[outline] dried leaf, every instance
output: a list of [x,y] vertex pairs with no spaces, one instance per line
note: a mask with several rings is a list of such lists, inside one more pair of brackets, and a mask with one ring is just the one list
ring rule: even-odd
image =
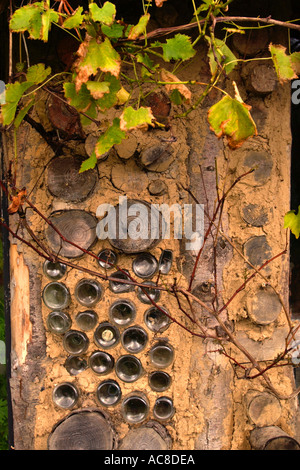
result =
[[26,189],[22,189],[18,194],[17,196],[13,196],[12,199],[12,203],[9,205],[8,210],[8,214],[12,214],[17,212],[22,204],[24,203],[24,198],[26,195]]
[[176,90],[188,101],[190,101],[192,95],[191,92],[186,85],[182,84],[180,79],[173,74],[168,71],[164,69],[161,70],[161,75],[162,81],[167,82],[165,85],[166,89],[168,93],[172,93],[175,89]]
[[164,2],[168,0],[155,0],[155,5],[158,7],[162,7]]

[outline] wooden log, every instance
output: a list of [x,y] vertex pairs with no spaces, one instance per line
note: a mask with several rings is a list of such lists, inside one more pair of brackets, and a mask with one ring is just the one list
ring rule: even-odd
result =
[[50,192],[55,197],[60,198],[68,202],[81,202],[91,195],[98,179],[97,172],[94,170],[89,170],[83,173],[79,173],[82,161],[85,159],[80,156],[74,156],[70,155],[68,156],[60,156],[52,160],[47,171],[47,185]]
[[233,40],[232,40],[234,48],[243,56],[252,57],[256,55],[267,47],[269,38],[269,32],[265,29],[256,29],[258,30],[253,29],[248,31],[244,34],[237,34],[233,35]]
[[166,450],[170,449],[171,440],[165,428],[160,423],[149,421],[146,425],[135,429],[131,429],[128,433],[123,439],[119,447],[119,450]]
[[250,443],[254,451],[255,450],[300,450],[300,446],[298,442],[277,426],[264,426],[266,427],[256,428],[250,432]]
[[254,390],[250,390],[246,395],[246,401],[247,413],[250,419],[255,425],[259,427],[270,426],[274,425],[281,415],[281,405],[279,400],[272,394],[268,392],[261,392]]
[[276,87],[278,82],[274,68],[272,66],[264,64],[259,64],[252,68],[252,69],[248,75],[246,83],[246,86],[248,90],[259,95],[266,95],[274,91]]
[[106,416],[98,410],[92,410],[86,409],[73,412],[61,421],[56,424],[49,437],[48,442],[48,450],[110,450],[115,448],[116,436],[114,431]]
[[64,99],[63,95],[58,97],[52,95],[48,102],[47,111],[48,116],[54,128],[62,132],[67,137],[84,137],[84,133],[81,126],[80,117],[79,113],[73,108],[64,103]]
[[[86,250],[90,249],[93,244],[96,240],[96,230],[97,220],[93,215],[88,212],[74,209],[65,211],[54,212],[49,218],[52,223],[64,237],[78,246]],[[47,225],[45,231],[45,236],[50,247],[55,253],[59,253],[60,256],[68,258],[76,258],[82,256],[84,253],[78,248],[64,241],[54,229],[49,225]]]
[[[161,238],[163,221],[162,214],[152,207],[148,202],[131,199],[127,199],[127,210],[124,204],[124,213],[120,212],[122,211],[121,205],[116,205],[116,238],[110,238],[109,240],[112,246],[125,253],[137,253],[149,250],[155,247],[159,242]],[[141,209],[141,213],[134,216],[128,215],[129,209],[134,209],[134,204],[138,204],[137,208]],[[141,237],[132,238],[128,232],[130,229],[134,230],[136,226],[136,232],[141,233]],[[127,238],[120,238],[120,224],[127,234]],[[156,233],[151,236],[151,225],[155,229]]]
[[157,143],[157,144],[150,147],[144,148],[141,152],[139,161],[141,165],[149,171],[162,172],[166,171],[174,159],[174,156],[172,150],[169,145]]

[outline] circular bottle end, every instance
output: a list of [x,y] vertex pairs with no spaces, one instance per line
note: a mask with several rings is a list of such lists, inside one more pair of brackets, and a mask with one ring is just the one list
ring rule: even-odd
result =
[[63,382],[63,383],[56,385],[53,391],[52,397],[54,402],[59,408],[68,409],[72,409],[77,403],[79,396],[79,392],[76,386],[69,382]]

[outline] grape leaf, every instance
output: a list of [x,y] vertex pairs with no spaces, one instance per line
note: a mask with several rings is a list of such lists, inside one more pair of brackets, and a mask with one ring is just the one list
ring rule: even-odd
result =
[[11,17],[9,25],[11,30],[17,32],[23,32],[27,30],[31,35],[35,36],[38,31],[36,39],[38,40],[42,24],[41,17],[41,13],[43,9],[43,5],[42,2],[37,2],[31,5],[26,5],[22,7],[17,9]]
[[65,20],[62,26],[67,29],[74,29],[79,27],[82,23],[84,19],[84,15],[82,15],[83,9],[83,7],[81,6],[77,8],[74,13]]
[[21,83],[17,82],[6,85],[6,100],[5,104],[1,106],[1,110],[2,124],[5,125],[9,125],[14,119],[18,104],[23,95],[30,87],[34,85],[32,82],[26,82]]
[[78,92],[77,92],[75,87],[75,83],[71,82],[68,82],[63,85],[65,93],[65,96],[70,105],[74,106],[78,111],[82,111],[86,110],[90,103],[91,99],[91,95],[85,84],[82,85]]
[[35,98],[32,98],[29,102],[29,103],[24,106],[19,112],[14,121],[14,125],[17,130],[28,112],[35,103]]
[[40,39],[46,42],[48,41],[48,37],[52,22],[57,23],[59,18],[59,16],[57,12],[51,9],[48,9],[42,13],[42,17],[41,19],[42,23],[42,27],[40,33]]
[[116,23],[114,23],[110,26],[103,24],[101,27],[102,33],[108,37],[112,39],[117,39],[123,36],[123,34],[124,26],[120,24]]
[[211,107],[208,113],[208,120],[210,125],[210,129],[220,138],[222,136],[226,136],[228,140],[228,145],[233,149],[239,148],[246,139],[257,134],[256,126],[250,114],[249,110],[251,107],[242,102],[238,99],[225,95],[221,100]]
[[122,105],[128,101],[130,95],[124,87],[123,87],[117,92],[116,96],[117,98],[117,102],[118,106]]
[[298,77],[295,71],[295,65],[292,60],[291,56],[286,54],[286,48],[281,45],[274,45],[270,42],[269,48],[274,65],[280,84]]
[[120,127],[120,118],[115,118],[111,127],[108,128],[106,132],[101,135],[96,144],[95,151],[96,157],[99,157],[111,149],[114,145],[120,144],[125,137],[126,139],[126,134]]
[[97,39],[87,35],[84,41],[80,46],[77,52],[78,58],[74,64],[77,75],[75,79],[76,91],[78,91],[81,87],[82,83],[86,83],[91,75],[96,75],[99,69],[105,72],[109,72],[116,77],[119,75],[121,62],[120,56],[112,46],[109,39],[107,38],[102,42],[98,43]]
[[[210,44],[210,48],[208,54],[211,72],[213,76],[218,69],[218,64],[216,58],[224,69],[228,75],[235,67],[237,63],[236,57],[228,47],[225,42],[219,39],[215,38],[214,45]],[[214,47],[214,52],[212,48],[212,47]]]
[[28,31],[31,39],[42,39],[45,43],[48,39],[48,35],[51,27],[51,22],[58,22],[59,16],[57,12],[49,8],[45,8],[44,2],[37,2],[31,5],[26,5],[16,10],[12,16],[10,22],[10,29],[15,32],[21,32]]
[[174,38],[167,39],[166,43],[162,44],[164,60],[168,62],[173,59],[176,60],[187,60],[191,58],[195,55],[196,51],[193,49],[190,38],[186,35],[180,34],[176,34]]
[[300,206],[298,206],[298,213],[296,214],[294,210],[292,210],[286,213],[284,217],[284,228],[289,228],[298,240],[300,233]]
[[51,72],[51,68],[49,67],[45,68],[44,64],[40,63],[32,66],[28,68],[26,75],[27,81],[32,82],[35,84],[38,84],[42,82],[49,76]]
[[150,14],[148,13],[140,17],[140,19],[138,23],[130,29],[128,36],[128,39],[133,40],[137,39],[140,35],[144,33],[146,29],[146,27],[150,18]]
[[98,21],[107,25],[110,26],[114,21],[116,13],[116,6],[111,3],[107,1],[108,2],[105,2],[102,8],[100,8],[94,3],[90,3],[89,8],[91,17],[94,21]]
[[84,172],[95,167],[97,163],[97,158],[95,152],[92,152],[92,153],[89,158],[82,162],[79,172],[80,173]]
[[109,93],[104,94],[102,98],[98,99],[96,102],[97,105],[101,111],[106,111],[104,110],[108,109],[117,104],[118,100],[117,94],[121,88],[121,85],[119,80],[114,76],[109,73],[107,73],[104,77],[104,81],[109,83]]
[[93,98],[97,100],[98,99],[102,98],[105,93],[109,93],[110,91],[109,84],[110,86],[109,82],[100,82],[88,81],[86,84],[87,88],[90,92]]
[[148,124],[152,125],[152,120],[154,120],[154,117],[152,113],[151,108],[147,107],[141,107],[136,110],[129,106],[123,112],[120,117],[120,128],[125,131],[127,131],[138,127],[142,127]]

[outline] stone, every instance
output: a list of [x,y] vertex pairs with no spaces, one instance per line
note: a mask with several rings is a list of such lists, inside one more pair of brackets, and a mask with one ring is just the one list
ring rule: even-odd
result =
[[271,258],[272,254],[271,248],[268,243],[265,234],[260,236],[252,237],[244,244],[244,253],[247,258],[252,265],[259,267],[266,261]]
[[112,183],[116,188],[121,190],[126,193],[134,191],[135,193],[139,193],[143,191],[147,188],[148,183],[148,179],[146,174],[138,167],[134,161],[126,162],[126,165],[122,164],[118,164],[113,166],[111,172],[111,179]]
[[167,192],[167,186],[165,182],[159,179],[158,179],[151,181],[148,187],[148,190],[151,195],[157,195],[155,196],[166,194]]
[[280,300],[278,296],[273,290],[270,286],[261,289],[253,296],[247,296],[247,310],[252,321],[260,325],[267,325],[275,321],[278,317],[281,311],[282,307]]
[[268,152],[264,151],[250,151],[246,156],[244,160],[244,164],[248,169],[254,168],[254,170],[252,178],[248,177],[246,182],[251,181],[256,186],[260,186],[265,184],[268,180],[271,174],[271,169],[272,171],[273,165],[272,156]]
[[158,144],[146,148],[141,152],[140,157],[140,163],[149,171],[158,172],[162,172],[166,171],[174,159],[174,155],[172,150],[169,145],[156,143]]
[[246,222],[251,225],[257,227],[261,227],[265,225],[268,221],[268,212],[267,208],[264,207],[257,204],[248,204],[248,205],[242,208],[242,216],[245,221]]
[[251,91],[260,95],[265,95],[270,93],[274,91],[276,87],[278,82],[276,74],[274,69],[272,66],[264,64],[259,64],[252,68],[251,72],[248,75],[248,79],[246,84],[249,91]]
[[136,151],[137,149],[137,141],[136,137],[132,134],[129,134],[127,138],[123,140],[120,144],[114,146],[115,149],[117,153],[120,158],[126,160],[132,157]]

